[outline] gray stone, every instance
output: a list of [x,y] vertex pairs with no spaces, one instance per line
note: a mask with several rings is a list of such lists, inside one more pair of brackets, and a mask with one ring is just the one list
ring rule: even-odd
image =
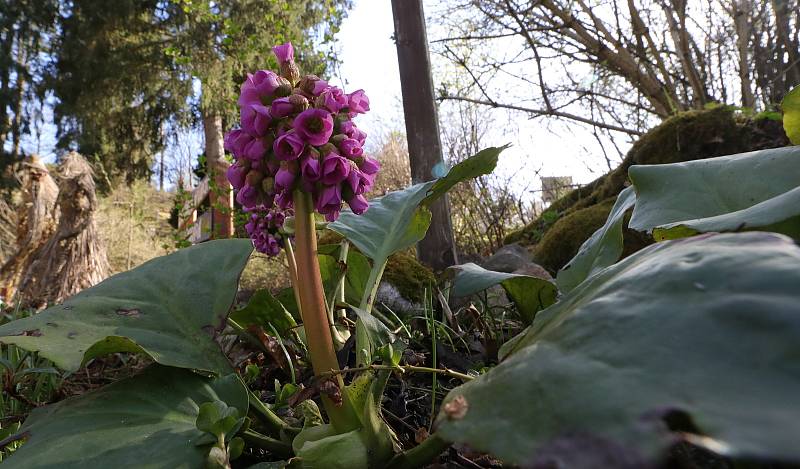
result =
[[481,265],[484,269],[500,272],[510,273],[523,267],[532,262],[532,254],[524,247],[516,243],[512,243],[501,248],[495,253],[484,261]]

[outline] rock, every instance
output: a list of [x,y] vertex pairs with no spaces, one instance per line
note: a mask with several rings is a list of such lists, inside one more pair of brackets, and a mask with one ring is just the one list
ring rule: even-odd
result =
[[545,268],[534,262],[529,262],[529,263],[512,272],[515,274],[525,275],[542,279],[550,281],[554,281],[554,279],[551,275]]
[[406,316],[422,307],[413,303],[402,295],[398,288],[386,281],[382,281],[379,286],[376,296],[375,303],[376,307],[386,307],[399,316]]
[[530,252],[524,247],[517,243],[513,243],[504,246],[480,264],[484,269],[500,272],[510,273],[524,267],[532,262],[533,258]]
[[[669,118],[639,138],[618,167],[590,183],[569,193],[554,202],[536,219],[523,228],[506,236],[505,243],[518,243],[533,250],[533,260],[554,274],[576,254],[578,249],[604,222],[618,194],[628,183],[627,171],[631,165],[675,163],[784,146],[789,144],[780,122],[749,117],[725,105],[709,109],[681,112]],[[624,229],[624,257],[653,242],[647,234]]]

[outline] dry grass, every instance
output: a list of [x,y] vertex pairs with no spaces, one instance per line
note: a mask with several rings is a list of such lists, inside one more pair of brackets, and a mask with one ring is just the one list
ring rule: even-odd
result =
[[150,259],[167,254],[172,248],[173,239],[171,235],[172,229],[169,224],[169,216],[173,201],[174,193],[159,191],[146,182],[138,182],[130,186],[121,186],[116,188],[108,195],[100,199],[99,210],[97,216],[97,224],[101,240],[105,245],[112,275],[137,266]]

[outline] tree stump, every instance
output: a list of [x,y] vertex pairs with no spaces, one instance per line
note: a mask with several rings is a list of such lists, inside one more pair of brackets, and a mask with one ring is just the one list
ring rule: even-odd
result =
[[51,304],[60,302],[77,293],[102,281],[108,275],[109,267],[105,249],[100,240],[96,226],[95,217],[98,206],[92,169],[85,159],[76,152],[71,152],[64,158],[59,167],[59,192],[57,202],[59,213],[59,222],[56,231],[35,254],[33,261],[25,273],[19,291],[20,301],[25,305],[39,308]]
[[0,269],[0,296],[7,301],[11,300],[15,295],[24,273],[35,259],[34,253],[38,251],[52,235],[56,228],[57,220],[56,201],[60,190],[45,165],[34,155],[22,162],[19,176],[21,184],[21,192],[22,200],[17,210],[16,219],[16,249]]

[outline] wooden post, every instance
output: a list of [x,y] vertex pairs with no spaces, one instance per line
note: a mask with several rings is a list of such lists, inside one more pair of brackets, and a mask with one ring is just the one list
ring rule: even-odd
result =
[[[395,31],[395,40],[397,49],[412,180],[414,184],[434,179],[434,169],[443,165],[442,152],[439,131],[437,107],[435,102],[425,25],[425,20],[421,0],[392,0]],[[448,199],[444,197],[431,206],[432,218],[431,226],[426,236],[417,246],[418,256],[421,261],[436,270],[440,270],[457,263]]]

